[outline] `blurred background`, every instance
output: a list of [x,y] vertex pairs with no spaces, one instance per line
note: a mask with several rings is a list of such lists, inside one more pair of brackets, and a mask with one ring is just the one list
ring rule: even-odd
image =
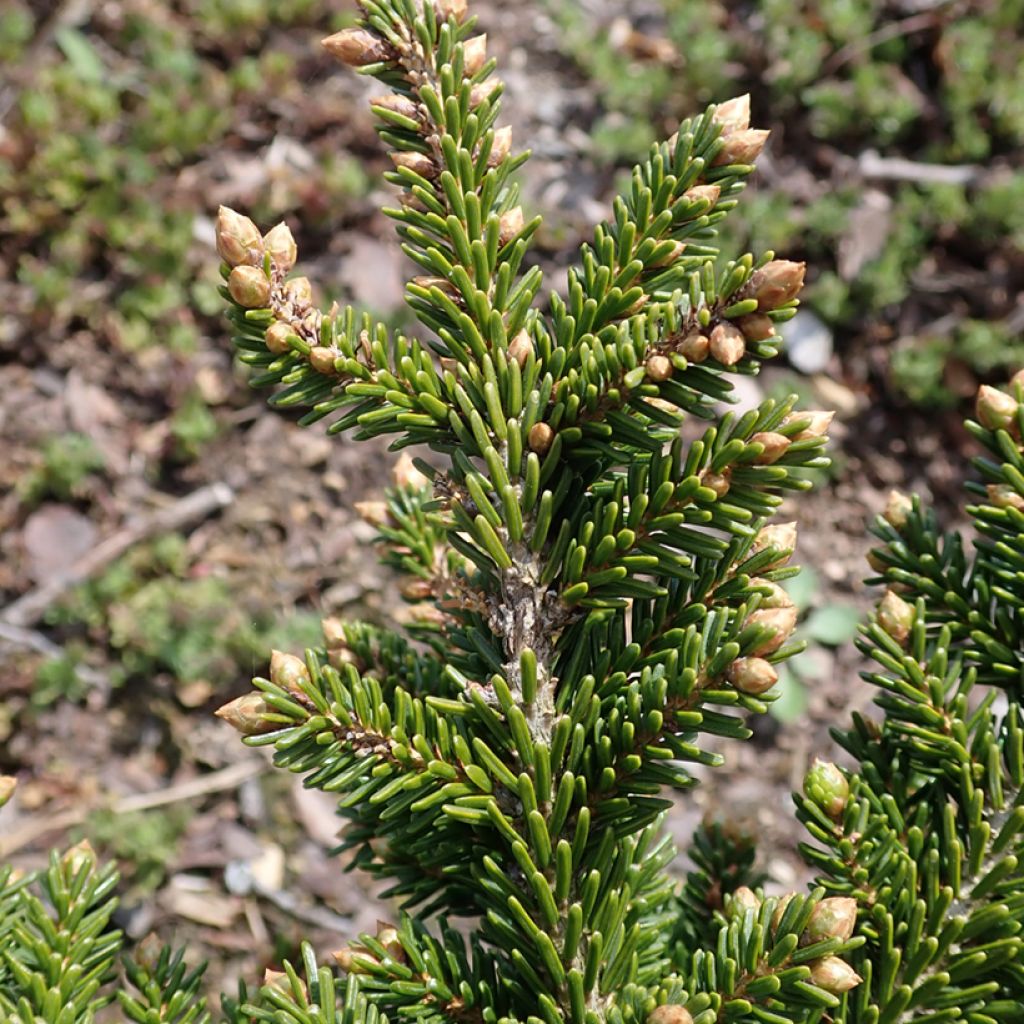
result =
[[[391,201],[379,175],[387,164],[365,102],[374,85],[330,64],[318,40],[355,20],[348,0],[2,0],[0,37],[0,771],[19,775],[19,798],[0,813],[0,853],[22,865],[39,864],[47,846],[87,837],[124,871],[122,923],[136,938],[153,929],[214,959],[213,985],[258,973],[310,933],[325,950],[384,914],[364,880],[339,869],[331,804],[276,776],[209,712],[246,689],[274,646],[297,652],[317,639],[324,614],[380,619],[396,605],[394,584],[366,558],[372,531],[354,514],[354,502],[380,496],[395,460],[381,444],[354,445],[270,412],[232,358],[220,304],[212,219],[220,202],[250,213],[264,229],[286,219],[320,299],[354,302],[399,327],[412,323],[401,296],[407,266],[378,207]],[[534,156],[522,174],[526,208],[547,217],[535,254],[557,289],[576,248],[644,149],[706,103],[750,91],[755,124],[773,131],[759,170],[721,240],[725,257],[766,248],[810,264],[804,305],[787,333],[788,356],[739,390],[744,403],[796,391],[807,407],[837,409],[833,469],[814,494],[787,509],[802,522],[800,560],[810,568],[793,586],[810,649],[785,681],[784,698],[755,727],[755,737],[681,804],[670,825],[683,847],[696,822],[728,800],[729,813],[760,836],[763,864],[780,890],[803,885],[788,797],[812,755],[830,752],[827,728],[868,702],[850,640],[873,595],[862,584],[868,525],[892,487],[921,491],[953,526],[972,446],[959,423],[979,382],[1001,382],[1024,361],[1024,0],[814,0],[516,0],[474,0],[506,87],[505,121]]]

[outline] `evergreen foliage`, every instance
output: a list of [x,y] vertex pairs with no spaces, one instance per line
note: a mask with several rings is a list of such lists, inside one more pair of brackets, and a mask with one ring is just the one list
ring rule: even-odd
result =
[[[255,689],[217,712],[253,745],[273,747],[275,764],[336,797],[354,864],[389,882],[401,916],[333,953],[345,981],[304,948],[301,966],[268,973],[260,990],[222,1001],[223,1020],[309,1023],[366,1021],[707,1024],[720,1021],[798,1022],[1009,1021],[1022,1019],[1020,827],[1023,823],[1018,610],[1023,494],[1020,392],[983,394],[975,431],[999,461],[983,463],[977,556],[953,538],[941,543],[919,504],[893,500],[875,559],[890,588],[862,642],[876,662],[882,724],[859,718],[837,738],[860,766],[853,774],[823,762],[810,771],[797,811],[813,839],[805,853],[821,876],[810,894],[764,897],[749,839],[712,825],[693,838],[693,870],[680,891],[666,870],[676,851],[660,829],[670,790],[694,785],[687,764],[719,765],[710,737],[748,738],[747,716],[767,710],[780,661],[794,654],[795,609],[779,583],[793,573],[794,525],[769,522],[785,492],[807,487],[807,470],[821,467],[829,415],[769,400],[742,414],[721,411],[735,374],[751,374],[780,347],[777,328],[793,314],[804,266],[764,256],[719,261],[715,228],[734,206],[767,134],[749,127],[746,97],[709,109],[650,151],[570,275],[565,295],[537,304],[542,275],[524,257],[539,223],[522,215],[512,174],[525,159],[496,121],[501,87],[463,0],[362,0],[363,24],[326,39],[328,51],[392,89],[374,102],[401,203],[388,212],[420,270],[406,292],[428,340],[399,336],[352,309],[317,310],[286,226],[262,234],[247,217],[222,209],[217,238],[239,353],[277,404],[363,438],[391,434],[393,448],[429,447],[430,463],[403,456],[388,500],[361,509],[379,528],[383,560],[403,573],[411,626],[405,631],[327,620],[323,646],[299,657],[277,651]],[[147,1024],[209,1022],[200,976],[172,952],[144,947],[118,965],[122,937],[110,926],[115,876],[80,846],[32,880],[0,876],[0,1010],[22,1024],[87,1021],[114,1000],[125,1018]],[[693,418],[708,421],[687,445],[679,428]]]

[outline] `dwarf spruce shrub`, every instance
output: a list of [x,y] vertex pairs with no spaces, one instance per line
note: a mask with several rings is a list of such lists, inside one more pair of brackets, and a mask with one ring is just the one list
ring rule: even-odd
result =
[[[988,1022],[1024,1020],[1022,717],[1024,566],[1024,383],[982,391],[972,431],[989,450],[970,509],[977,542],[943,535],[918,501],[892,496],[870,559],[887,590],[862,637],[879,714],[835,733],[852,769],[817,761],[796,801],[817,883],[809,893],[765,897],[752,841],[723,822],[693,836],[690,872],[680,887],[667,871],[676,852],[661,827],[671,791],[695,784],[688,765],[719,765],[712,738],[742,740],[775,695],[776,664],[794,654],[795,608],[780,583],[793,574],[794,524],[770,522],[785,492],[807,487],[807,470],[821,467],[829,414],[769,400],[744,413],[724,412],[735,374],[751,374],[780,348],[779,328],[793,313],[805,268],[767,255],[719,261],[715,227],[733,208],[767,135],[749,127],[746,97],[710,108],[649,152],[559,294],[539,304],[542,273],[525,260],[538,221],[522,214],[512,173],[526,159],[497,120],[500,84],[463,0],[362,0],[362,23],[325,40],[328,51],[391,90],[373,101],[401,202],[388,212],[419,271],[406,291],[424,340],[400,336],[350,309],[318,310],[285,225],[262,234],[248,217],[222,209],[217,233],[237,347],[257,386],[275,386],[274,402],[358,439],[389,434],[403,455],[387,499],[359,508],[378,528],[382,560],[403,575],[403,628],[326,620],[323,646],[299,656],[275,651],[267,677],[217,714],[308,785],[337,795],[348,857],[386,882],[401,911],[377,930],[268,973],[260,989],[223,1000],[220,1020],[313,1024],[399,1021],[624,1024]],[[78,846],[35,877],[0,874],[0,1012],[24,1024],[88,1021],[108,1002],[139,1024],[210,1022],[199,970],[150,942],[129,954],[111,922],[116,876]]]

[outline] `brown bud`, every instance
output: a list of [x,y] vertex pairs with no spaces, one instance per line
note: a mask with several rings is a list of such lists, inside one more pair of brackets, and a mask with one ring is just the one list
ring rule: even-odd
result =
[[245,736],[266,733],[281,727],[277,724],[266,721],[264,717],[271,710],[259,692],[250,692],[218,708],[215,714]]
[[277,989],[283,992],[291,992],[291,985],[287,973],[282,971],[278,971],[267,967],[264,972],[263,981],[263,987],[268,987]]
[[744,131],[749,128],[750,118],[750,94],[744,94],[718,105],[714,110],[712,117],[713,121],[721,126],[721,133],[723,137],[738,131]]
[[343,621],[336,617],[329,617],[321,620],[321,627],[325,642],[325,646],[329,649],[335,649],[343,647],[347,644],[346,632]]
[[884,631],[900,644],[904,643],[908,637],[914,622],[915,614],[914,607],[903,599],[890,588],[879,603],[877,611],[877,621]]
[[895,529],[900,530],[905,527],[913,507],[912,498],[895,489],[890,491],[882,517]]
[[657,1007],[649,1014],[646,1020],[646,1024],[693,1024],[693,1017],[686,1008],[680,1005],[672,1004],[666,1004]]
[[878,573],[884,573],[889,567],[888,563],[882,558],[877,549],[872,549],[866,554],[865,559],[871,569]]
[[262,269],[253,266],[239,265],[232,270],[228,280],[228,289],[235,302],[246,308],[261,308],[266,306],[269,300],[271,288],[270,282]]
[[508,245],[523,229],[525,225],[523,212],[521,206],[516,206],[500,215],[499,242],[501,246]]
[[436,10],[439,16],[443,19],[447,19],[453,17],[460,22],[465,18],[468,6],[467,0],[434,0]]
[[417,152],[391,152],[390,157],[397,168],[405,168],[430,181],[439,174],[439,169],[429,155]]
[[482,34],[470,38],[463,43],[464,72],[466,77],[473,77],[482,69],[487,59],[487,34]]
[[377,926],[376,939],[385,949],[390,957],[397,962],[405,962],[406,955],[400,939],[398,930],[388,922],[378,921]]
[[717,202],[721,193],[721,186],[713,184],[706,184],[692,187],[684,192],[683,197],[690,202],[707,201],[709,208],[714,206]]
[[399,589],[404,599],[411,601],[422,601],[432,596],[433,592],[433,588],[429,580],[418,577],[409,577],[402,582]]
[[419,104],[410,97],[397,93],[392,93],[374,97],[370,101],[370,106],[387,110],[416,121],[420,121],[422,114]]
[[725,496],[729,491],[731,484],[731,474],[729,468],[727,467],[722,473],[717,473],[709,469],[703,470],[700,475],[700,482],[702,486],[710,488],[719,499]]
[[86,838],[71,847],[63,854],[61,861],[69,870],[72,874],[76,875],[85,868],[90,868],[96,865],[97,859],[95,851]]
[[732,663],[726,673],[729,681],[738,691],[754,696],[759,696],[769,690],[778,680],[778,673],[770,663],[762,658],[756,657],[739,658]]
[[731,915],[743,913],[748,910],[752,910],[755,914],[760,910],[762,902],[748,886],[740,886],[730,895],[728,908]]
[[1024,369],[1022,369],[1017,371],[1009,381],[1009,386],[1015,394],[1018,387],[1024,388]]
[[1003,429],[1013,433],[1017,432],[1019,403],[1013,397],[998,389],[983,384],[977,393],[976,406],[976,416],[981,425],[992,431]]
[[833,995],[841,995],[851,990],[861,983],[862,979],[853,968],[840,958],[835,956],[829,956],[818,961],[811,967],[810,982],[817,987]]
[[986,488],[989,503],[999,508],[1013,508],[1019,511],[1024,511],[1024,496],[1017,492],[1015,488],[1006,484],[989,484]]
[[297,333],[292,325],[282,321],[276,321],[267,330],[265,336],[265,342],[269,351],[276,355],[283,354],[291,350],[288,339]]
[[774,630],[771,635],[757,644],[749,653],[752,657],[759,657],[777,652],[790,637],[795,629],[797,621],[797,612],[795,606],[769,609],[759,608],[747,617],[745,624],[761,626]]
[[772,524],[764,527],[758,534],[754,544],[754,551],[758,552],[770,548],[778,552],[778,557],[765,568],[776,568],[787,563],[796,547],[797,535],[797,529],[795,521],[779,524]]
[[750,442],[763,445],[763,451],[755,459],[755,463],[759,465],[767,465],[774,464],[784,455],[791,445],[791,440],[783,434],[771,431],[756,433],[750,438]]
[[652,381],[659,382],[663,382],[671,378],[673,373],[673,365],[670,359],[660,354],[656,354],[649,357],[646,362],[646,374]]
[[342,970],[349,974],[363,974],[368,973],[365,964],[378,964],[377,959],[363,946],[356,944],[352,944],[332,953],[332,955]]
[[534,345],[528,330],[522,329],[516,335],[508,347],[508,356],[518,364],[521,368],[525,366],[529,358],[534,352]]
[[539,455],[544,455],[549,450],[554,439],[554,430],[546,423],[540,422],[533,425],[529,432],[528,441],[530,449]]
[[857,900],[847,897],[829,897],[816,904],[801,940],[803,945],[809,945],[835,938],[845,941],[851,938],[856,924],[858,909]]
[[379,62],[392,60],[396,57],[393,48],[382,38],[362,28],[348,28],[333,34],[322,40],[322,45],[334,58],[347,65],[354,67],[361,67]]
[[218,253],[227,265],[234,267],[242,264],[257,265],[262,262],[263,255],[261,234],[252,220],[223,205],[219,207],[216,223],[216,245]]
[[493,142],[488,158],[488,166],[497,167],[510,155],[512,144],[512,128],[507,126],[495,130]]
[[775,335],[774,321],[765,314],[756,313],[740,317],[736,322],[747,341],[754,342],[769,339]]
[[297,258],[297,246],[291,231],[285,222],[280,222],[267,233],[263,240],[264,249],[270,254],[274,266],[284,272],[290,271],[295,265]]
[[285,300],[297,309],[302,309],[311,304],[312,300],[312,287],[308,278],[304,276],[299,276],[286,282],[284,286],[284,294]]
[[332,347],[316,346],[311,349],[309,355],[309,361],[312,368],[317,372],[326,375],[335,375],[337,371],[335,364],[339,354]]
[[748,165],[754,163],[762,151],[769,135],[769,130],[747,129],[734,132],[725,137],[723,146],[721,150],[712,162],[712,166],[722,166],[734,164],[741,164]]
[[759,577],[755,577],[750,579],[750,587],[761,592],[759,606],[761,608],[793,607],[793,602],[788,592],[780,584]]
[[776,904],[772,914],[771,923],[773,931],[777,931],[784,915],[790,903],[796,895],[795,893],[787,893],[777,898]]
[[746,349],[744,336],[738,327],[728,322],[723,322],[714,327],[710,336],[709,350],[711,356],[724,366],[732,366],[739,362],[744,356]]
[[431,482],[429,478],[415,466],[412,455],[407,451],[403,451],[393,470],[393,479],[396,486],[403,489],[419,491],[429,486]]
[[620,318],[627,319],[638,314],[643,311],[648,302],[650,297],[645,293],[639,296],[631,305],[618,314]]
[[435,287],[447,293],[454,294],[456,290],[448,278],[432,275],[417,275],[412,278],[410,282],[423,289],[428,290]]
[[698,333],[691,333],[682,339],[677,346],[677,351],[692,363],[701,363],[707,358],[710,350],[710,341],[705,335]]
[[368,524],[379,527],[387,524],[390,519],[388,502],[381,500],[355,502],[354,507],[358,515]]
[[672,247],[660,259],[647,265],[652,268],[656,269],[670,266],[680,259],[685,252],[687,247],[686,243],[678,240],[672,240]]
[[791,440],[806,440],[824,436],[827,432],[835,416],[834,411],[820,410],[809,410],[795,412],[787,415],[783,421],[784,426],[797,422],[807,422],[805,426],[797,433],[792,436]]
[[784,260],[772,260],[756,271],[744,289],[744,294],[758,300],[758,310],[775,310],[794,299],[803,286],[806,268],[806,263]]
[[15,791],[17,786],[17,780],[14,776],[6,775],[0,775],[0,808],[9,802]]
[[302,686],[310,680],[309,672],[305,662],[302,658],[277,650],[273,650],[270,663],[270,679],[276,685],[293,693],[302,693]]
[[502,84],[499,80],[491,78],[484,82],[478,83],[472,86],[470,94],[470,107],[475,108],[479,106],[491,97],[497,90],[501,88]]

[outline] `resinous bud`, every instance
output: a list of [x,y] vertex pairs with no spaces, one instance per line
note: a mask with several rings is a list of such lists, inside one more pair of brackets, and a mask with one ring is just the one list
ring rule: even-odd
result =
[[804,794],[817,805],[832,819],[838,819],[845,809],[850,793],[849,784],[844,774],[834,763],[816,759],[814,763],[805,776],[803,787]]
[[293,693],[298,694],[302,692],[303,684],[307,684],[310,679],[308,667],[302,658],[277,650],[273,650],[270,662],[270,678],[274,684]]
[[792,634],[796,627],[798,615],[795,606],[775,608],[758,608],[747,617],[745,624],[749,626],[757,625],[772,630],[772,634],[756,644],[750,652],[751,656],[758,657],[778,651]]
[[915,615],[914,607],[889,588],[879,604],[877,611],[877,619],[878,623],[886,633],[899,643],[904,643],[908,637],[913,626]]
[[714,206],[717,202],[721,194],[721,186],[714,184],[703,184],[694,186],[684,192],[683,197],[691,203],[700,201],[707,202],[709,208]]
[[763,449],[761,453],[755,457],[755,463],[759,465],[771,465],[778,461],[788,450],[792,444],[791,439],[780,433],[769,431],[755,433],[750,439],[751,443],[756,443],[762,445]]
[[769,339],[775,335],[775,323],[768,315],[761,313],[753,313],[738,318],[736,322],[741,331],[748,342],[755,342]]
[[747,129],[734,132],[725,137],[723,147],[712,162],[712,166],[722,166],[734,164],[743,164],[748,165],[754,163],[764,148],[770,131],[755,129]]
[[976,400],[976,416],[981,425],[990,430],[1002,429],[1013,432],[1017,429],[1019,403],[1012,397],[999,389],[983,384],[979,389]]
[[467,77],[473,77],[482,69],[487,59],[487,34],[482,34],[470,38],[463,43],[464,72]]
[[412,455],[407,451],[403,451],[393,470],[393,479],[396,486],[403,489],[419,491],[431,485],[430,479],[415,466]]
[[399,152],[391,152],[390,157],[397,168],[405,168],[425,179],[431,180],[439,175],[439,170],[432,158],[423,153],[411,151],[403,151]]
[[467,0],[434,0],[436,10],[440,17],[444,19],[453,17],[460,22],[465,18],[468,8]]
[[554,431],[552,427],[545,423],[541,422],[533,425],[529,431],[528,442],[530,449],[539,455],[544,455],[549,450],[554,439]]
[[265,733],[278,729],[279,725],[267,721],[264,716],[271,711],[260,692],[251,692],[229,702],[216,710],[215,714],[242,734],[247,736]]
[[648,378],[655,382],[663,382],[671,378],[673,371],[673,366],[671,360],[664,355],[656,354],[651,356],[647,359],[645,367]]
[[271,286],[270,282],[263,270],[255,266],[239,265],[232,270],[228,280],[228,289],[231,296],[240,306],[251,309],[262,308],[268,304],[270,298]]
[[263,239],[264,250],[269,253],[274,266],[284,272],[290,271],[295,265],[297,258],[297,246],[292,233],[287,224],[282,221],[273,227]]
[[825,436],[835,416],[835,412],[827,410],[805,410],[789,414],[783,421],[783,426],[795,422],[803,422],[807,424],[797,433],[792,436],[791,440],[806,440]]
[[693,1024],[693,1017],[684,1006],[673,1004],[665,1004],[655,1008],[646,1018],[646,1024]]
[[395,59],[395,52],[388,42],[364,28],[351,27],[333,34],[322,40],[322,45],[334,58],[351,67],[362,67],[372,64]]
[[518,364],[521,369],[525,366],[529,358],[534,352],[534,345],[528,330],[522,329],[516,335],[508,346],[508,356]]
[[760,910],[762,902],[748,886],[740,886],[729,896],[728,909],[730,916],[742,914],[749,910],[756,913]]
[[802,944],[809,945],[835,938],[845,941],[851,938],[856,924],[858,909],[857,900],[847,897],[831,897],[822,900],[816,904],[802,937]]
[[243,264],[255,265],[263,261],[262,237],[254,222],[249,218],[240,214],[228,207],[222,205],[219,208],[215,226],[217,251],[226,264],[233,267]]
[[723,137],[738,131],[744,131],[749,129],[750,119],[750,95],[747,93],[719,104],[715,109],[712,115],[712,120],[721,126],[721,133]]
[[507,245],[523,231],[525,224],[524,214],[521,206],[516,206],[501,214],[499,224],[499,242],[501,246]]
[[912,499],[906,494],[894,489],[890,491],[883,514],[884,519],[897,530],[903,529],[906,525],[913,508]]
[[706,336],[695,331],[683,338],[677,345],[677,351],[686,358],[689,362],[700,363],[706,360],[710,351],[710,341]]
[[275,321],[267,330],[265,336],[265,343],[269,351],[277,356],[290,351],[289,338],[297,333],[293,326],[283,321]]
[[1006,484],[991,484],[986,486],[988,502],[998,508],[1012,508],[1018,511],[1024,511],[1024,497],[1013,486]]
[[862,979],[851,966],[839,957],[831,956],[817,961],[811,968],[810,982],[817,987],[833,995],[841,995],[851,990],[861,983]]
[[747,657],[738,659],[731,664],[726,674],[729,681],[739,692],[754,696],[759,696],[771,689],[779,679],[778,674],[773,665],[765,659],[758,657]]
[[488,158],[488,165],[492,167],[498,166],[509,156],[512,146],[512,127],[506,126],[495,131],[492,146]]
[[725,366],[733,366],[743,358],[746,350],[745,338],[741,330],[734,324],[730,322],[723,322],[714,327],[709,338],[709,348],[710,356]]
[[795,551],[797,540],[797,527],[795,521],[765,526],[758,534],[754,543],[754,551],[759,552],[769,548],[777,552],[777,557],[765,568],[776,568],[786,563]]
[[772,260],[754,272],[744,290],[745,294],[757,300],[759,311],[769,311],[777,309],[795,298],[803,286],[806,269],[806,263],[786,260]]

